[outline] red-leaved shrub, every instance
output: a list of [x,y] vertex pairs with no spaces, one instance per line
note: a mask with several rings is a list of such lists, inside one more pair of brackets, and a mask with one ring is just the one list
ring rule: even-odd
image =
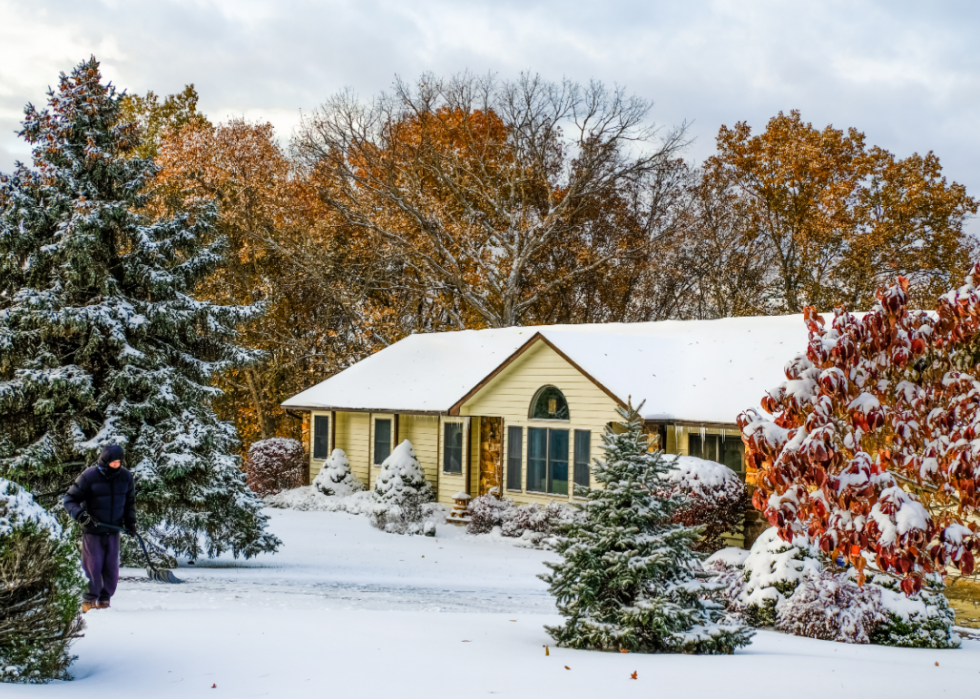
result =
[[277,437],[255,442],[250,447],[246,461],[246,481],[249,488],[260,496],[274,495],[282,491],[302,486],[305,467],[304,451],[301,443],[297,440]]
[[786,541],[804,533],[827,553],[849,559],[863,581],[864,552],[872,553],[877,567],[902,577],[901,589],[909,596],[922,588],[924,576],[954,566],[964,575],[972,574],[980,543],[977,534],[980,509],[980,267],[976,265],[963,286],[942,296],[935,314],[908,309],[908,281],[900,276],[890,289],[877,293],[878,304],[861,318],[837,308],[830,324],[809,306],[803,315],[809,330],[808,348],[785,366],[787,381],[766,393],[761,404],[771,418],[751,409],[739,416],[749,467],[758,471],[753,502]]
[[747,489],[736,473],[723,464],[688,456],[667,456],[666,459],[673,459],[673,466],[667,476],[673,485],[670,494],[680,494],[688,496],[689,504],[676,512],[673,518],[674,523],[690,526],[699,525],[704,527],[701,538],[695,547],[699,552],[712,553],[726,547],[724,534],[738,534],[742,528],[746,509],[749,503]]

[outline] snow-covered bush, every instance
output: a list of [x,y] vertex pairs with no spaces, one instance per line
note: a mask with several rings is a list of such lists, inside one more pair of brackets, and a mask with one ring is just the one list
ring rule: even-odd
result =
[[382,464],[375,484],[374,495],[375,504],[370,515],[371,522],[375,527],[390,533],[435,535],[434,527],[428,532],[424,526],[425,514],[424,505],[434,500],[434,490],[425,480],[424,472],[416,456],[410,441],[406,440],[397,446]]
[[810,573],[804,576],[793,593],[776,610],[775,629],[794,635],[826,640],[859,644],[868,644],[873,633],[884,618],[882,611],[879,590],[870,585],[860,586],[845,574],[823,570],[818,573]]
[[270,495],[302,485],[305,466],[304,450],[302,444],[294,439],[276,437],[254,442],[249,449],[246,461],[246,481],[249,488],[260,496]]
[[334,449],[330,456],[324,464],[322,469],[313,482],[314,488],[324,495],[330,496],[345,497],[365,489],[364,484],[353,475],[346,453],[341,449]]
[[467,513],[471,520],[466,531],[471,534],[483,534],[491,531],[496,527],[500,527],[502,536],[526,539],[536,547],[555,535],[560,523],[568,521],[576,515],[569,506],[553,500],[543,507],[535,502],[518,506],[510,499],[499,499],[494,495],[489,493],[473,499],[469,505]]
[[702,536],[696,547],[699,551],[712,554],[725,546],[724,534],[738,533],[743,524],[745,511],[749,503],[748,493],[745,485],[734,471],[722,464],[694,457],[680,455],[666,458],[670,460],[672,466],[667,476],[672,485],[670,492],[688,496],[689,502],[674,514],[675,523],[691,526],[699,525],[703,527]]
[[317,511],[344,512],[355,515],[368,515],[374,510],[375,500],[373,491],[359,491],[345,497],[333,496],[326,496],[311,485],[287,490],[263,498],[266,506],[279,509],[288,509],[304,511]]
[[502,535],[529,539],[534,543],[539,543],[542,539],[553,536],[557,533],[559,525],[570,520],[576,516],[571,507],[558,502],[552,501],[543,507],[536,503],[532,503],[515,507],[510,518],[502,524]]
[[85,586],[81,571],[78,549],[63,532],[55,518],[41,508],[25,490],[11,481],[0,479],[0,681],[38,683],[53,679],[70,679],[68,667],[74,658],[68,654],[69,643],[80,635],[83,625],[80,613],[80,602]]
[[774,527],[763,532],[752,546],[742,565],[741,580],[732,579],[736,586],[729,589],[730,608],[738,613],[752,626],[771,626],[775,624],[777,606],[792,594],[807,573],[818,574],[823,568],[819,552],[805,537],[798,537],[791,543],[783,541]]
[[514,501],[506,498],[498,498],[490,493],[471,499],[467,509],[467,515],[471,518],[466,530],[470,534],[483,534],[491,532],[494,527],[501,526],[511,518],[515,505]]
[[921,591],[909,597],[902,592],[899,581],[881,574],[869,577],[869,585],[880,589],[880,601],[883,618],[871,634],[871,643],[881,645],[921,648],[954,648],[960,646],[960,638],[954,630],[955,616],[945,596],[937,583],[928,581]]
[[899,580],[883,574],[868,576],[863,585],[858,585],[858,573],[853,567],[844,572],[834,569],[817,548],[804,537],[797,537],[792,544],[783,541],[774,527],[764,531],[748,553],[729,548],[721,550],[706,561],[705,568],[719,574],[715,581],[725,588],[729,610],[753,626],[773,626],[788,633],[836,641],[910,647],[953,648],[960,642],[953,629],[954,615],[940,589],[928,587],[910,597],[902,593]]

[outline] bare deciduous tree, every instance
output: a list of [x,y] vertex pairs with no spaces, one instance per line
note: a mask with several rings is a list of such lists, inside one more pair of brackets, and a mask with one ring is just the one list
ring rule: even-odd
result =
[[[650,183],[672,164],[684,144],[685,126],[664,132],[649,122],[651,103],[594,81],[584,86],[566,80],[555,84],[528,74],[513,82],[463,75],[444,80],[428,75],[413,86],[398,80],[393,91],[366,104],[347,91],[331,98],[303,122],[294,141],[294,153],[321,184],[321,197],[350,225],[364,231],[399,253],[427,293],[444,295],[455,301],[444,305],[460,328],[478,326],[504,327],[521,323],[526,312],[549,290],[590,274],[599,274],[616,261],[643,254],[660,233],[657,220],[641,235],[589,246],[597,218],[586,214],[617,196],[638,197],[634,205],[652,212],[658,204]],[[575,265],[541,266],[542,256],[573,241],[585,243]]]

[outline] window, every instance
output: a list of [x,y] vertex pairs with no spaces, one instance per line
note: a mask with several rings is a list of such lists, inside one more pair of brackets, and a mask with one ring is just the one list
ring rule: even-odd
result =
[[574,434],[574,485],[588,488],[590,485],[590,452],[591,432],[584,430],[576,430]]
[[733,438],[722,439],[720,451],[721,457],[720,462],[724,464],[740,475],[743,480],[745,479],[744,450],[744,445],[740,438],[737,437]]
[[539,390],[532,402],[531,419],[558,420],[569,420],[569,411],[567,402],[563,394],[557,387],[548,386]]
[[716,435],[706,435],[703,437],[697,434],[690,434],[688,438],[688,447],[689,455],[708,460],[717,461],[717,456]]
[[744,445],[738,437],[724,437],[720,435],[711,435],[689,434],[689,455],[717,462],[725,465],[737,473],[744,479],[745,475],[744,460]]
[[329,439],[330,435],[329,424],[330,418],[326,416],[314,416],[314,423],[313,446],[313,459],[327,459],[329,452]]
[[463,424],[459,423],[446,423],[444,431],[444,462],[443,470],[447,473],[462,473],[463,445]]
[[380,465],[390,455],[392,446],[391,419],[377,419],[375,422],[374,445],[374,465]]
[[520,491],[522,488],[522,482],[523,478],[522,469],[523,427],[508,427],[508,454],[507,489]]
[[568,495],[569,439],[569,430],[539,428],[528,428],[528,460],[527,491],[564,495]]
[[551,429],[549,433],[549,454],[548,493],[564,495],[568,495],[569,465],[569,430]]
[[547,436],[548,430],[544,428],[528,428],[528,438],[527,491],[544,492],[547,470]]

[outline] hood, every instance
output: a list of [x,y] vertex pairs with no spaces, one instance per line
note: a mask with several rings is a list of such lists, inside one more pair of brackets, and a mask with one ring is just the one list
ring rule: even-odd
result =
[[98,461],[98,465],[107,467],[112,461],[119,460],[125,463],[123,450],[121,446],[113,444],[105,447],[101,453]]

